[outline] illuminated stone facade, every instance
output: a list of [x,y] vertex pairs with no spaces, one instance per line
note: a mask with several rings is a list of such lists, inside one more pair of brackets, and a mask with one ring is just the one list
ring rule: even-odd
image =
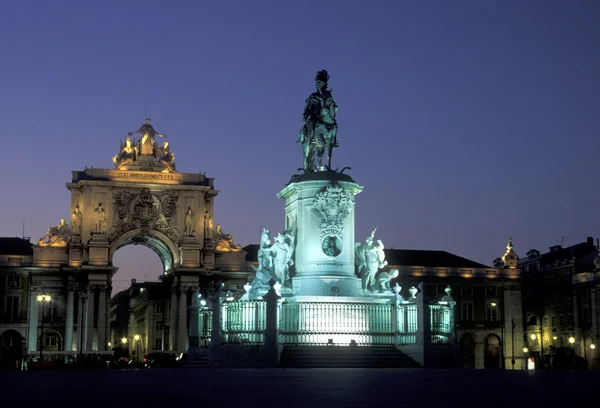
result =
[[[108,353],[112,347],[110,321],[112,280],[118,269],[113,266],[113,256],[118,249],[131,244],[142,244],[153,250],[162,261],[164,272],[160,279],[167,287],[168,301],[165,305],[163,324],[167,331],[162,348],[183,351],[187,350],[187,309],[193,289],[214,280],[227,280],[242,287],[248,275],[244,252],[234,243],[233,236],[222,231],[219,224],[213,226],[213,201],[218,192],[214,187],[213,179],[199,173],[176,173],[173,155],[167,145],[160,148],[153,141],[154,133],[142,126],[143,136],[138,143],[127,143],[120,148],[127,153],[114,158],[115,169],[87,168],[81,171],[73,171],[71,181],[66,185],[71,194],[70,216],[48,230],[36,245],[5,243],[6,261],[0,266],[7,272],[3,311],[8,314],[8,327],[23,338],[24,355],[39,356],[41,351],[48,356],[84,353]],[[145,149],[153,154],[139,154],[139,149]],[[47,340],[40,341],[42,327]],[[47,302],[37,302],[41,295]],[[148,344],[149,351],[155,344]]]

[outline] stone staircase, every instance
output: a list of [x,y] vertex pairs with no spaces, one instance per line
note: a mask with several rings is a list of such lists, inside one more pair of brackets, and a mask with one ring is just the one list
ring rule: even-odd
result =
[[279,367],[284,368],[420,368],[421,366],[412,359],[393,347],[379,346],[285,346],[280,357]]

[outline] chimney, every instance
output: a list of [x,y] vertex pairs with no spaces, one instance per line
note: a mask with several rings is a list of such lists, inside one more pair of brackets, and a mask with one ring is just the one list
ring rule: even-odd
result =
[[136,283],[136,279],[131,279],[131,286],[134,286]]
[[587,237],[587,244],[593,246],[594,244],[594,242],[593,237]]

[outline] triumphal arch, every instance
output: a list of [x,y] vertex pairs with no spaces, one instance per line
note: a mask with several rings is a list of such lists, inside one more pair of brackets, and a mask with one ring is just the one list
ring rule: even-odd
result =
[[158,144],[157,138],[167,138],[166,134],[158,133],[150,123],[150,119],[146,119],[146,123],[122,140],[118,152],[112,159],[114,169],[89,168],[72,172],[72,180],[66,184],[71,193],[70,219],[61,219],[57,226],[50,227],[34,248],[28,324],[28,347],[30,353],[35,351],[38,344],[37,334],[38,308],[35,302],[40,292],[49,293],[65,307],[64,352],[110,350],[110,305],[113,275],[118,271],[111,260],[119,248],[131,244],[140,244],[151,248],[160,258],[164,267],[164,274],[161,278],[171,290],[170,305],[163,318],[168,335],[165,342],[171,350],[185,350],[187,339],[187,309],[191,293],[207,279],[221,280],[225,271],[233,280],[238,274],[242,283],[246,280],[245,254],[238,245],[234,245],[232,235],[223,232],[219,224],[213,225],[214,199],[219,192],[214,187],[214,179],[200,173],[181,173],[176,170],[175,156],[166,140]]

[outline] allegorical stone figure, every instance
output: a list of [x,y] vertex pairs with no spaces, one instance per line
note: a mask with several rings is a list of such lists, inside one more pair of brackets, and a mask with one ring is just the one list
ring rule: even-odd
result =
[[74,210],[71,215],[71,233],[74,235],[81,235],[82,225],[82,221],[83,215],[80,209],[79,205],[76,205]]
[[376,227],[366,239],[365,244],[355,243],[355,260],[359,275],[362,281],[362,288],[364,291],[368,290],[372,292],[375,290],[375,276],[378,270],[387,266],[387,262],[385,260],[384,246],[381,239],[375,242],[374,235],[377,229]]
[[[338,147],[337,138],[338,127],[336,120],[336,115],[338,107],[333,98],[331,89],[327,89],[329,75],[326,70],[322,70],[317,73],[315,78],[317,90],[306,99],[303,115],[304,124],[296,141],[302,143],[304,171],[309,172],[313,172],[323,170],[323,163],[322,158],[327,152],[328,168],[331,168],[331,157],[333,148]],[[315,164],[315,153],[318,158],[318,165]]]
[[138,155],[137,147],[134,146],[130,137],[126,137],[124,145],[121,141],[120,144],[120,152],[113,157],[112,161],[116,168],[129,164],[133,163],[133,161],[137,160],[137,153]]
[[188,208],[187,212],[185,216],[184,229],[184,236],[187,237],[193,237],[195,232],[194,230],[193,213],[191,207],[188,207]]
[[170,151],[169,143],[164,140],[162,147],[157,149],[157,162],[162,164],[165,166],[165,170],[162,172],[176,172],[175,159],[175,154]]
[[106,225],[107,227],[106,218],[106,214],[105,210],[102,206],[102,202],[99,202],[97,207],[93,210],[94,222],[94,233],[98,234],[102,234],[106,233]]
[[207,209],[205,212],[204,219],[205,239],[212,239],[213,237],[213,223],[212,218],[209,211]]
[[133,132],[128,132],[129,137],[134,134],[138,134],[142,135],[142,136],[138,144],[138,148],[139,154],[144,155],[150,155],[156,158],[158,157],[158,150],[155,137],[167,138],[167,135],[156,132],[152,125],[150,125],[151,118],[146,118],[146,123],[140,127],[137,131]]
[[47,232],[44,237],[40,238],[38,241],[38,246],[53,246],[60,247],[67,246],[69,242],[70,238],[70,230],[69,226],[64,218],[61,218],[60,222],[57,226],[49,227]]

